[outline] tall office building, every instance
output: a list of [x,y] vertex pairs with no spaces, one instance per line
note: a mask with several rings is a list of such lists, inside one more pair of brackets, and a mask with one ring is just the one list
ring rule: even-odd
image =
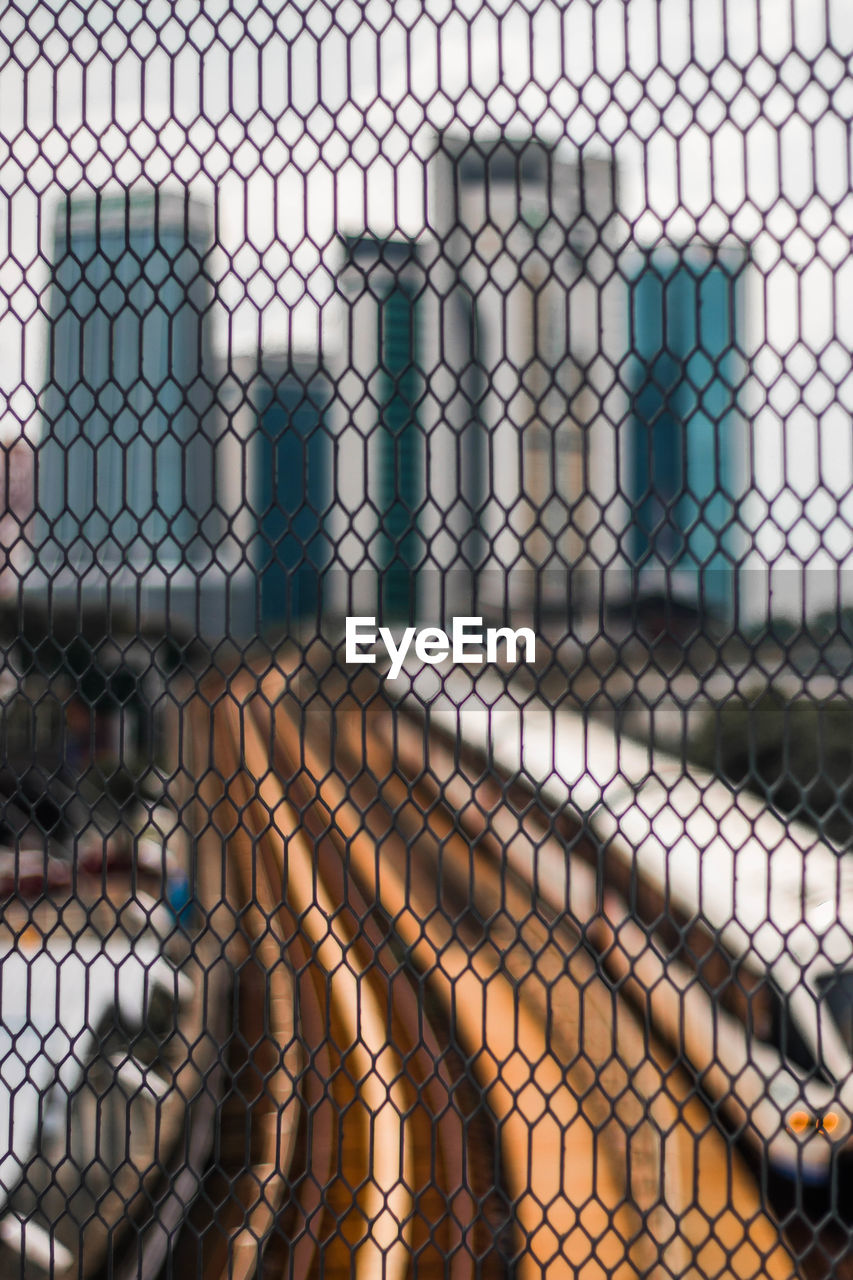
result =
[[420,577],[426,560],[425,517],[427,434],[424,416],[425,364],[425,312],[429,295],[421,245],[401,239],[383,239],[365,234],[345,238],[341,280],[346,299],[351,366],[337,386],[350,420],[337,439],[341,464],[336,492],[351,520],[341,550],[344,564],[361,576],[357,594],[362,610],[394,620],[414,618],[423,605]]
[[325,528],[333,499],[331,469],[332,444],[330,416],[333,385],[315,359],[288,355],[261,358],[250,396],[256,416],[252,456],[253,561],[257,568],[261,625],[266,629],[284,628],[286,632],[303,624],[315,631],[321,631],[325,571],[331,558],[331,539]]
[[222,528],[215,501],[216,416],[209,345],[212,286],[205,269],[212,242],[211,212],[206,206],[177,191],[142,188],[94,197],[66,197],[56,211],[46,386],[42,397],[43,433],[39,451],[37,567],[51,578],[55,595],[72,598],[80,582],[94,599],[108,581],[114,598],[126,595],[129,606],[193,618],[199,589],[203,592],[202,615],[221,613],[230,584],[213,554]]
[[738,392],[744,380],[741,334],[744,251],[694,245],[657,249],[642,256],[631,285],[629,383],[633,403],[626,469],[632,513],[630,541],[635,587],[642,594],[661,595],[725,620],[733,614],[737,556],[744,551],[739,511],[745,467],[745,439],[737,411]]
[[456,438],[456,492],[449,505],[459,564],[470,572],[472,588],[485,610],[528,612],[538,606],[572,613],[594,602],[595,587],[582,571],[601,508],[589,503],[598,454],[615,455],[613,420],[601,421],[615,373],[605,358],[621,359],[612,320],[618,307],[612,238],[616,206],[615,175],[612,157],[576,155],[535,138],[438,136],[431,165],[432,222],[446,279],[442,279],[441,366],[456,383],[443,419]]
[[333,379],[321,364],[317,351],[280,350],[231,353],[220,363],[216,392],[227,424],[223,437],[231,442],[233,463],[222,468],[218,502],[227,517],[229,534],[236,546],[247,550],[252,569],[254,610],[257,630],[273,641],[296,631],[317,633],[330,592],[327,588],[339,526],[332,528],[335,509],[332,471],[336,409]]

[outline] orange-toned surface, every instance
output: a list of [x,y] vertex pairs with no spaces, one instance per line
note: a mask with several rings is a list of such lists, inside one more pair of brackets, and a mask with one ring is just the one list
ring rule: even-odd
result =
[[206,903],[222,931],[240,924],[278,1009],[290,993],[297,1010],[258,1088],[256,1162],[230,1218],[231,1252],[208,1247],[206,1274],[250,1275],[263,1251],[265,1274],[307,1276],[499,1276],[509,1267],[523,1277],[792,1276],[795,1267],[751,1173],[714,1124],[687,1077],[602,976],[572,920],[540,899],[530,851],[537,839],[510,805],[488,805],[485,789],[378,700],[367,709],[350,698],[291,697],[285,675],[275,671],[263,680],[237,675],[210,708],[196,704],[194,737],[213,744],[204,786],[210,813],[208,857],[219,840],[228,870],[218,900]]

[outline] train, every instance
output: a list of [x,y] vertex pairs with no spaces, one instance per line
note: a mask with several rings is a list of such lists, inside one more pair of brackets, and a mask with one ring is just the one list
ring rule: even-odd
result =
[[817,1187],[831,1187],[853,1154],[853,856],[801,821],[785,819],[761,799],[648,744],[637,743],[579,710],[547,708],[535,699],[511,697],[512,688],[486,672],[473,683],[467,673],[408,670],[395,682],[398,695],[423,713],[428,704],[429,724],[489,761],[512,784],[547,806],[566,853],[557,861],[542,846],[537,874],[543,897],[557,913],[568,912],[610,979],[645,1008],[651,1034],[665,1042],[687,1065],[730,1131],[778,1176]]

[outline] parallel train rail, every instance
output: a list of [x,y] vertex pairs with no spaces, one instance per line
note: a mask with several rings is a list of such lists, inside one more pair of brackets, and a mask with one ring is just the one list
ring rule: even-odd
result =
[[547,816],[531,804],[519,810],[493,775],[465,772],[453,750],[389,707],[373,685],[354,693],[333,679],[306,700],[287,673],[274,668],[260,676],[245,670],[193,701],[191,730],[207,819],[199,850],[206,867],[223,866],[222,880],[208,874],[202,904],[215,934],[262,975],[265,1009],[253,1037],[241,1028],[245,1172],[219,1200],[209,1195],[193,1218],[192,1245],[182,1240],[184,1262],[206,1276],[424,1276],[621,1277],[645,1275],[791,1276],[795,1266],[745,1164],[721,1135],[686,1072],[605,974],[585,939],[585,916],[595,912],[595,878],[580,859],[570,861]]

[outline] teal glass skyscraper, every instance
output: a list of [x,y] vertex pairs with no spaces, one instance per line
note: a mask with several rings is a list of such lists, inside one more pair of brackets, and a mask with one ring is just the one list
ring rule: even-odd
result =
[[423,528],[428,437],[421,422],[425,395],[422,311],[427,293],[420,245],[402,238],[382,239],[367,233],[344,238],[343,286],[348,295],[350,339],[356,391],[351,410],[353,422],[363,441],[366,464],[365,487],[358,499],[350,498],[365,514],[367,568],[376,575],[377,587],[375,605],[379,619],[394,622],[413,619],[417,613],[423,566],[427,559]]
[[632,417],[628,481],[633,513],[631,552],[640,590],[664,592],[724,620],[732,616],[740,542],[738,510],[742,495],[744,461],[737,397],[744,378],[741,338],[743,255],[737,247],[714,251],[709,246],[693,245],[676,250],[668,247],[647,254],[632,284],[630,317]]
[[304,621],[318,625],[323,605],[323,576],[331,554],[331,541],[323,523],[332,503],[331,444],[329,417],[334,385],[316,363],[287,357],[283,359],[260,358],[260,372],[252,392],[258,423],[254,444],[255,472],[254,517],[257,522],[254,561],[257,568],[261,623],[265,628],[290,627]]
[[56,214],[46,385],[42,400],[44,428],[39,458],[38,503],[43,528],[37,555],[43,566],[61,565],[79,573],[89,566],[170,567],[204,554],[203,524],[210,520],[214,495],[213,448],[209,433],[212,390],[208,378],[207,332],[212,290],[204,270],[213,237],[208,209],[180,193],[144,188],[91,198],[66,197]]

